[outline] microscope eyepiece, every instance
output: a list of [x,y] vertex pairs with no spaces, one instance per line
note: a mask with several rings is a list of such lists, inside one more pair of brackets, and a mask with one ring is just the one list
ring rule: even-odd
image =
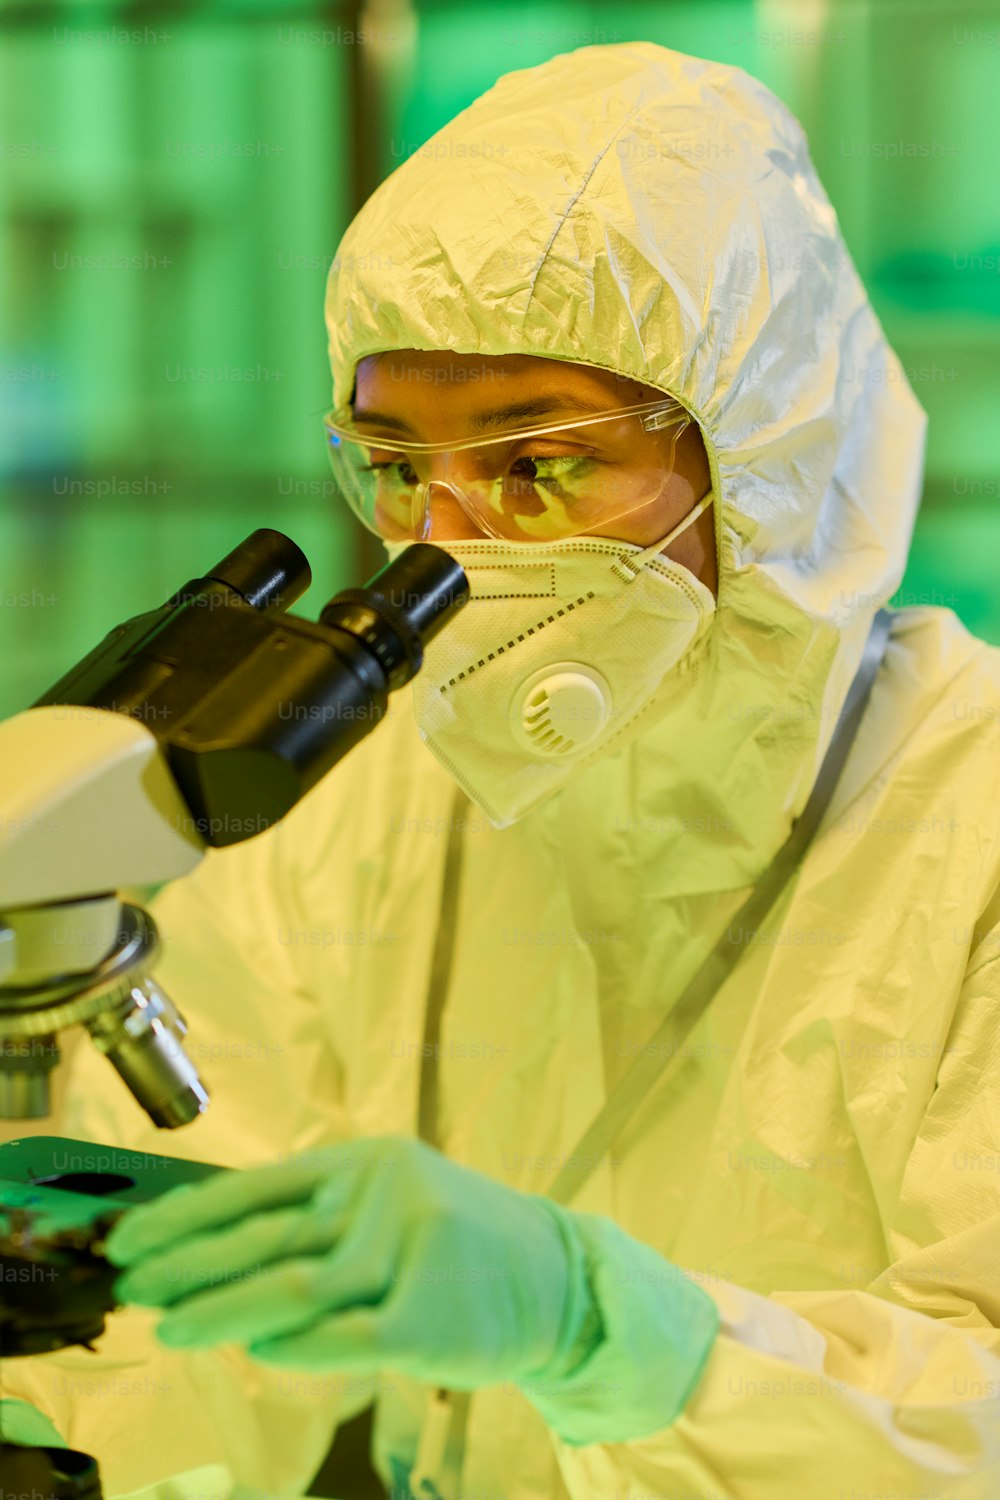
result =
[[[213,582],[225,584],[252,607],[262,613],[286,611],[308,589],[312,577],[309,563],[301,549],[288,537],[274,529],[262,528],[254,532],[229,553],[197,583]],[[197,592],[197,584],[192,581],[174,597],[175,601]]]
[[435,636],[455,610],[468,600],[469,586],[461,566],[446,552],[430,543],[415,543],[382,569],[362,588],[345,590],[337,594],[322,611],[320,621],[325,627],[345,630],[365,644],[379,662],[391,691],[409,682],[422,665],[424,645]]

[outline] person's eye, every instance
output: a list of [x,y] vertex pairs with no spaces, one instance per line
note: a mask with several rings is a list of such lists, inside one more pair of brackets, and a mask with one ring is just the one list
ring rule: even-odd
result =
[[418,477],[410,464],[402,459],[380,461],[361,466],[362,472],[374,473],[404,484],[415,484],[419,482]]
[[564,484],[584,477],[592,472],[596,463],[592,457],[578,453],[569,455],[521,455],[511,464],[510,475],[536,483]]

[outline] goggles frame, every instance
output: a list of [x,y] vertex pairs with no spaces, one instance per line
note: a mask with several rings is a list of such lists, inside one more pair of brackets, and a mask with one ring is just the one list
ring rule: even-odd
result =
[[392,450],[422,454],[460,451],[526,437],[562,431],[630,415],[644,415],[643,430],[649,432],[675,425],[688,425],[693,418],[674,398],[666,397],[658,401],[593,413],[563,421],[507,430],[492,437],[478,437],[434,444],[412,442],[395,436],[362,432],[336,419],[345,413],[333,408],[323,416],[323,424],[328,436],[368,446],[383,446]]
[[[383,448],[393,454],[419,456],[459,452],[511,443],[526,438],[540,438],[631,416],[640,418],[643,431],[648,433],[677,428],[673,445],[693,419],[688,411],[672,397],[665,396],[659,399],[553,422],[506,430],[497,434],[436,443],[424,443],[358,430],[345,419],[350,415],[342,409],[332,409],[322,416],[329,460],[337,477],[336,454],[344,444],[371,449]],[[450,490],[474,524],[483,525],[479,509],[462,492],[461,486],[447,480],[422,483],[418,489],[426,495],[429,483],[438,483]],[[368,531],[384,539],[384,533],[370,521],[345,487],[341,486],[346,502]],[[646,501],[608,518],[608,524],[650,503]]]

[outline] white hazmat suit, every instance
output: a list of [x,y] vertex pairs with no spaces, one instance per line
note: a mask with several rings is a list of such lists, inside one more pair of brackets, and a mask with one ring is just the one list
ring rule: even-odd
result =
[[[95,1054],[80,1052],[67,1134],[240,1166],[350,1135],[422,1132],[453,1159],[527,1191],[543,1191],[782,843],[808,796],[876,611],[900,583],[919,493],[924,420],[848,257],[798,124],[765,88],[742,72],[642,43],[586,48],[503,78],[380,186],[342,240],[327,302],[335,406],[349,401],[359,359],[389,349],[529,354],[600,366],[674,395],[699,421],[711,465],[719,558],[718,613],[689,670],[675,674],[646,732],[578,771],[563,790],[508,829],[492,828],[420,742],[404,691],[383,724],[273,832],[215,855],[156,902],[166,950],[159,975],[186,1015],[215,1103],[176,1138],[156,1134]],[[899,611],[871,701],[824,825],[763,929],[744,935],[745,955],[572,1207],[605,1215],[701,1282],[720,1307],[721,1329],[693,1398],[670,1428],[635,1443],[568,1446],[511,1387],[472,1394],[462,1469],[463,1496],[781,1500],[875,1494],[982,1497],[1000,1492],[1000,659],[945,610]],[[359,1407],[367,1394],[338,1380],[266,1371],[232,1349],[186,1356],[155,1350],[146,1313],[118,1315],[97,1359],[73,1350],[6,1371],[12,1392],[36,1400],[74,1444],[98,1453],[112,1496],[183,1470],[199,1494],[302,1488],[322,1456],[337,1414]],[[376,1448],[382,1476],[401,1485],[414,1459],[430,1392],[387,1372],[377,1399]],[[98,1370],[164,1387],[116,1401],[86,1401],[72,1383]]]

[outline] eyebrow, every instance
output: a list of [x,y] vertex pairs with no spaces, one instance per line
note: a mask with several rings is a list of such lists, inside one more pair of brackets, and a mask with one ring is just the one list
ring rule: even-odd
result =
[[[474,432],[484,432],[502,427],[505,423],[531,417],[547,415],[555,411],[568,410],[582,412],[607,413],[608,406],[585,400],[569,392],[554,392],[547,395],[515,402],[504,407],[475,413],[468,419]],[[375,411],[354,409],[354,421],[371,422],[400,432],[413,433],[414,429],[401,419]]]

